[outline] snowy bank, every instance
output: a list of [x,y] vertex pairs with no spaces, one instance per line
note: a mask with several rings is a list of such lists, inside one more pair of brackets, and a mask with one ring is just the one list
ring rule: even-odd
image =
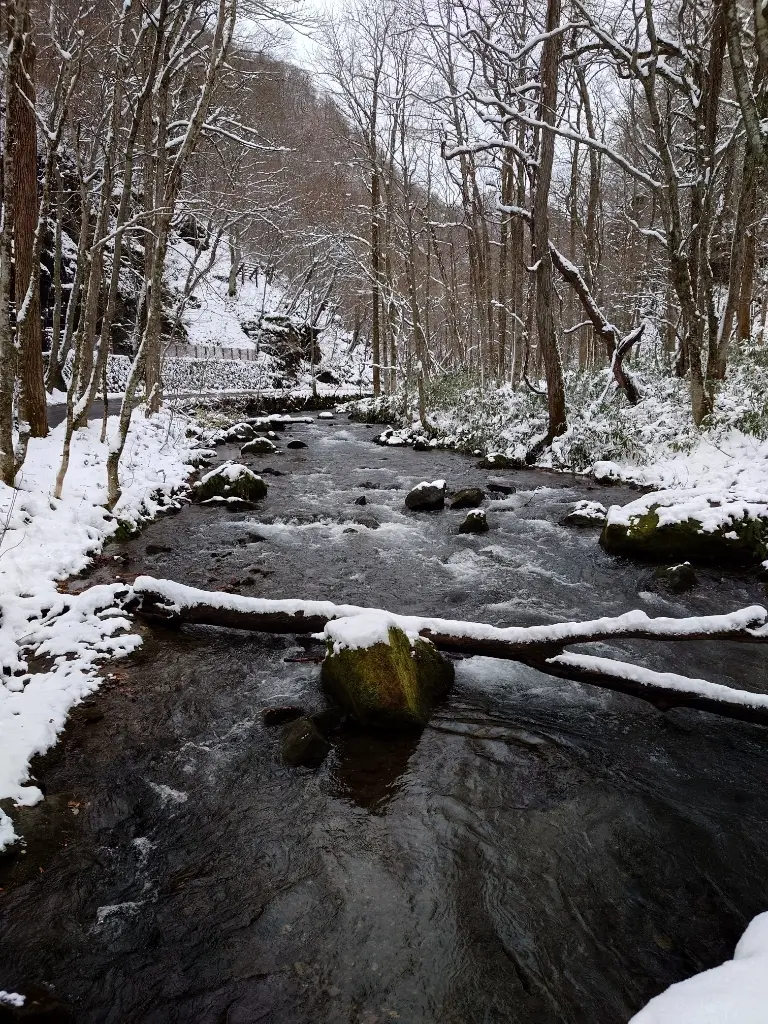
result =
[[764,1024],[768,1017],[768,913],[763,913],[753,920],[738,943],[732,960],[672,986],[653,1000],[631,1020],[630,1024]]
[[[27,806],[42,798],[38,788],[27,783],[30,758],[50,748],[65,723],[70,708],[99,685],[98,661],[132,651],[140,641],[126,632],[131,625],[115,605],[121,586],[98,587],[78,596],[59,593],[57,582],[84,569],[122,522],[133,526],[159,512],[170,494],[184,486],[192,467],[188,463],[192,442],[184,437],[186,422],[165,412],[148,420],[138,410],[134,415],[120,469],[123,495],[112,516],[101,504],[106,498],[106,446],[99,442],[100,423],[91,422],[73,437],[71,461],[61,501],[52,496],[66,426],[56,427],[47,438],[31,440],[26,461],[15,490],[0,484],[0,662],[3,672],[0,684],[0,797]],[[9,817],[0,810],[0,850],[16,838]],[[30,673],[27,668],[30,653],[43,659],[44,671]]]

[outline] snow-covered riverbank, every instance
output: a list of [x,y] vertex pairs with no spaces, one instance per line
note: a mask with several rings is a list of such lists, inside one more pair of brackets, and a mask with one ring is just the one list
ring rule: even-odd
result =
[[[187,462],[194,442],[185,437],[186,421],[167,412],[147,420],[137,412],[134,416],[121,467],[123,495],[113,515],[105,511],[107,446],[99,442],[100,423],[93,422],[74,435],[70,465],[61,501],[52,496],[59,465],[64,425],[55,428],[46,439],[33,439],[16,491],[0,484],[0,661],[3,673],[0,689],[0,797],[29,805],[42,798],[39,788],[28,783],[29,759],[49,748],[63,727],[70,707],[100,684],[98,665],[105,658],[126,653],[138,646],[139,638],[125,634],[131,624],[114,608],[118,586],[97,588],[80,597],[60,593],[58,583],[83,569],[121,524],[136,525],[167,507],[169,496],[183,486],[192,468]],[[0,850],[16,837],[9,817],[0,809]],[[31,653],[38,662],[34,674],[28,672]]]

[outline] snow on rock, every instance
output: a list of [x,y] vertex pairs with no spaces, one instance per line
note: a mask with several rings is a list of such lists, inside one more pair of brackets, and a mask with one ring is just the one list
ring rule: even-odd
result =
[[423,481],[418,484],[406,495],[405,502],[406,507],[415,511],[429,511],[443,509],[447,484],[445,480],[440,479],[431,482]]
[[[36,802],[41,796],[39,789],[27,783],[30,758],[49,749],[64,726],[70,708],[99,686],[98,662],[134,650],[141,640],[125,632],[131,626],[118,607],[122,586],[96,587],[78,596],[59,593],[57,582],[84,569],[122,522],[132,527],[162,509],[171,493],[183,487],[192,467],[187,462],[193,442],[184,436],[185,421],[163,414],[147,419],[137,411],[133,419],[120,469],[123,494],[112,516],[105,510],[107,446],[99,442],[100,423],[90,423],[74,435],[69,469],[60,501],[52,496],[65,430],[64,423],[52,430],[46,439],[31,439],[27,458],[15,490],[0,484],[0,668],[0,799],[10,798],[22,805]],[[0,810],[0,851],[16,838],[10,818]],[[44,671],[29,673],[29,654],[45,659]]]
[[[371,610],[356,615],[335,619],[328,622],[323,633],[323,638],[332,643],[334,652],[338,653],[342,650],[353,650],[366,649],[381,643],[390,644],[389,630],[394,626],[402,628],[402,623],[397,616],[383,611]],[[418,631],[410,630],[403,630],[410,639],[414,641],[418,638]]]
[[324,419],[328,420],[334,418],[334,413],[327,411],[323,411],[318,414],[318,419]]
[[587,526],[600,525],[606,520],[607,514],[607,509],[602,503],[594,501],[582,500],[575,503],[567,515],[563,518],[563,525],[582,526]]
[[747,928],[736,947],[733,959],[672,986],[654,999],[631,1020],[630,1024],[764,1024],[768,1016],[768,911],[756,917]]

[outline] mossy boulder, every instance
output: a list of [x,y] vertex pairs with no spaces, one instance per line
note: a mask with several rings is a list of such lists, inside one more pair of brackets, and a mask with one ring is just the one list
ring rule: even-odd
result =
[[688,562],[703,564],[753,564],[768,558],[768,519],[744,517],[729,520],[724,516],[724,523],[713,530],[704,530],[701,521],[691,517],[678,522],[660,523],[659,504],[652,504],[647,510],[628,517],[628,522],[617,521],[609,515],[602,532],[600,542],[605,550],[613,554],[660,562]]
[[[322,683],[327,692],[361,724],[368,727],[398,729],[421,728],[426,724],[435,705],[451,688],[454,678],[453,665],[442,657],[433,645],[425,639],[410,637],[397,626],[389,625],[382,640],[366,647],[348,647],[338,642],[339,631],[335,627],[328,641],[328,651],[322,667]],[[328,626],[340,627],[342,620]]]
[[267,485],[262,478],[244,466],[233,462],[227,462],[204,475],[194,488],[194,496],[197,501],[206,501],[217,498],[222,500],[237,499],[246,502],[259,501],[267,496]]

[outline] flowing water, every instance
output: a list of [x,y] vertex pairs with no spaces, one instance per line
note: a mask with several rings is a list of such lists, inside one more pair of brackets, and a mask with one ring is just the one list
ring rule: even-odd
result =
[[[197,628],[145,631],[145,644],[73,717],[60,745],[34,766],[48,799],[20,817],[28,852],[3,864],[0,898],[0,988],[25,992],[35,985],[59,997],[77,1022],[341,1024],[382,1022],[619,1024],[670,983],[726,959],[749,918],[768,907],[768,731],[689,710],[662,714],[633,698],[545,677],[523,666],[477,658],[458,662],[456,689],[420,737],[395,740],[348,733],[317,771],[286,768],[279,760],[279,732],[260,722],[264,707],[286,703],[322,708],[318,665],[293,638]],[[595,534],[558,525],[571,503],[585,497],[626,502],[633,492],[595,490],[576,478],[534,472],[489,474],[458,454],[377,448],[363,425],[322,421],[291,429],[309,448],[247,462],[280,470],[259,512],[236,513],[193,507],[150,526],[139,539],[108,549],[131,558],[126,569],[256,596],[318,598],[509,625],[617,614],[635,607],[670,615],[725,611],[764,600],[763,587],[751,577],[701,572],[701,587],[682,597],[655,590],[650,569],[604,555]],[[620,646],[644,663],[751,689],[766,689],[766,654],[758,647],[703,643]],[[485,484],[490,474],[517,484],[517,495],[487,503],[491,532],[479,537],[457,535],[463,512],[416,514],[404,510],[404,491],[422,479],[446,478],[452,488]],[[112,579],[120,564],[103,562],[83,584]],[[356,516],[375,517],[379,529],[354,523]]]

